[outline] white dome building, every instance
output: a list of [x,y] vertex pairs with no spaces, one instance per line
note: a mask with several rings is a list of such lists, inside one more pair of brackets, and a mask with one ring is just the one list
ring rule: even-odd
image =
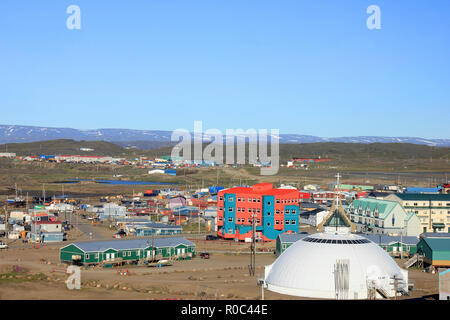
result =
[[352,225],[341,206],[334,210],[334,204],[329,215],[319,227],[323,232],[310,235],[296,242],[283,252],[273,264],[265,267],[264,284],[267,289],[278,293],[296,296],[329,299],[370,299],[383,297],[393,297],[397,286],[397,292],[406,293],[408,289],[408,271],[399,268],[395,261],[381,248],[373,242],[363,237],[350,233]]

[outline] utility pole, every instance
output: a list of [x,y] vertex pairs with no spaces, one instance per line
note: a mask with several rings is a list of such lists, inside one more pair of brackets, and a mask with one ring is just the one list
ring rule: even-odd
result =
[[403,259],[403,244],[402,239],[403,229],[400,235],[400,244],[401,248],[400,255],[401,259]]
[[397,295],[398,283],[399,277],[398,279],[397,275],[394,275],[391,279],[395,280],[394,281],[393,283],[390,283],[394,285],[394,299],[397,300]]
[[6,241],[8,238],[8,233],[9,235],[8,229],[9,229],[8,225],[9,227],[8,220],[8,201],[6,201],[5,212],[5,230],[6,236],[5,243],[6,245]]
[[255,256],[256,240],[255,233],[256,229],[255,224],[255,214],[252,214],[252,239],[250,251],[250,259],[249,272],[250,276],[253,276],[255,273]]
[[200,236],[200,217],[201,219],[200,215],[201,213],[200,208],[200,204],[199,202],[198,209],[198,231]]
[[154,230],[152,227],[152,261],[154,261],[155,250],[154,249]]
[[264,280],[261,284],[261,290],[262,288],[261,295],[261,300],[264,300]]

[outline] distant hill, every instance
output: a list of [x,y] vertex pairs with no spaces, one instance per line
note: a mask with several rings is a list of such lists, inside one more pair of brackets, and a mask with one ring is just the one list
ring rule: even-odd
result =
[[[323,142],[321,143],[279,144],[279,149],[280,161],[284,162],[294,157],[309,158],[330,158],[335,161],[338,159],[346,162],[363,161],[370,162],[376,160],[407,160],[436,159],[448,159],[450,156],[450,147],[436,147],[403,143],[381,143],[363,144],[351,143]],[[164,147],[162,148],[148,150],[147,155],[157,157],[171,154],[172,147]],[[226,149],[224,146],[223,154],[226,156]],[[248,155],[248,144],[246,147],[246,155]],[[270,157],[270,146],[268,153]],[[204,143],[203,147],[209,144]],[[237,152],[235,147],[235,157]],[[193,149],[191,152],[193,156]]]
[[[129,147],[136,146],[143,149],[151,149],[162,146],[165,144],[171,144],[171,139],[172,131],[154,130],[111,129],[80,130],[71,128],[60,128],[29,126],[10,125],[0,125],[0,143],[14,143],[61,139],[66,139],[92,141],[103,141],[114,142],[125,147]],[[326,138],[308,135],[292,134],[280,134],[280,143],[293,144],[305,143],[328,142],[359,143],[363,144],[378,143],[407,143],[434,146],[450,146],[450,139],[426,139],[418,137],[382,137],[372,136],[342,137]],[[211,136],[204,134],[202,139],[206,142],[211,140]],[[157,142],[161,144],[159,145],[149,142]]]
[[[448,161],[450,154],[450,147],[434,147],[422,145],[399,143],[381,143],[363,144],[351,143],[323,142],[321,143],[279,144],[280,163],[284,163],[294,157],[311,158],[331,158],[332,162],[328,165],[345,164],[358,164],[364,167],[376,163],[380,167],[389,163],[395,163],[399,164],[404,160],[410,163],[423,164],[425,168],[429,167],[434,158],[433,166],[440,162],[440,168],[450,168]],[[135,148],[127,149],[113,143],[102,141],[76,141],[68,139],[55,140],[26,143],[13,143],[0,145],[0,152],[13,152],[21,156],[48,154],[97,155],[107,155],[121,157],[136,157],[140,156],[159,157],[171,155],[173,146],[168,146],[146,150]],[[80,148],[86,148],[95,149],[92,151],[81,151]],[[248,162],[248,145],[246,145],[246,159]],[[222,152],[226,158],[226,147]],[[236,158],[237,153],[235,145],[234,152]],[[204,143],[203,149],[209,144]],[[272,155],[269,148],[268,156]],[[193,148],[190,154],[194,155]]]
[[[118,156],[126,156],[131,154],[130,150],[127,150],[113,143],[102,141],[76,141],[68,139],[59,139],[57,140],[41,141],[26,143],[12,143],[0,145],[0,152],[13,152],[20,156],[49,154],[50,155],[62,155],[66,154],[75,155],[86,155],[103,156],[107,155]],[[93,149],[93,151],[81,151],[80,148],[84,148]]]

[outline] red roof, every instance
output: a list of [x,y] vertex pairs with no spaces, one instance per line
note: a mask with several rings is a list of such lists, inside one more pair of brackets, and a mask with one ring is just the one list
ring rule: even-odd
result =
[[58,157],[76,157],[91,158],[106,158],[106,156],[95,156],[79,155],[61,155]]
[[61,224],[61,222],[57,220],[58,221],[37,221],[33,223],[40,225],[41,224]]
[[220,194],[227,193],[240,193],[249,194],[270,195],[282,195],[295,194],[299,194],[299,191],[295,189],[275,189],[273,188],[273,184],[269,183],[260,183],[262,184],[257,184],[252,187],[236,187],[224,190],[219,191]]

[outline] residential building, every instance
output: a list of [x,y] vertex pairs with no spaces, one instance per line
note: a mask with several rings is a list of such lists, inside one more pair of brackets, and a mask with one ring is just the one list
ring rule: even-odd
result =
[[0,157],[12,158],[16,157],[16,153],[2,152],[0,152]]
[[301,224],[305,224],[317,227],[329,213],[329,211],[325,209],[321,208],[317,208],[313,210],[300,211],[300,222]]
[[189,259],[195,255],[195,244],[183,237],[170,237],[168,238],[142,239],[84,242],[73,243],[63,247],[60,250],[60,261],[66,263],[72,263],[76,261],[81,264],[86,265],[94,265],[103,263],[114,264],[132,263],[133,262],[158,260],[164,258]]
[[297,233],[299,230],[299,205],[303,199],[309,199],[309,193],[300,192],[292,189],[274,189],[271,183],[256,184],[252,187],[236,187],[219,191],[217,202],[217,214],[218,234],[221,238],[244,240],[251,238],[253,223],[255,224],[255,237],[264,241],[268,241],[275,240],[278,235],[284,233]]
[[381,234],[360,234],[361,236],[366,238],[377,244],[390,254],[390,255],[398,257],[402,256],[406,257],[417,253],[417,245],[419,241],[419,237],[413,236],[392,236]]
[[186,206],[186,198],[183,196],[176,196],[169,199],[169,208],[171,209],[178,208]]
[[450,194],[431,194],[409,193],[397,193],[389,196],[385,199],[399,202],[408,213],[412,212],[416,214],[420,220],[422,232],[450,232]]
[[417,216],[412,213],[407,213],[403,207],[396,201],[380,200],[369,198],[362,198],[353,201],[348,208],[348,214],[350,219],[356,226],[357,233],[358,232],[377,234],[397,235],[410,236],[417,236],[421,233],[420,226],[420,222]]
[[297,241],[306,237],[310,234],[307,233],[298,233],[294,234],[281,234],[277,236],[276,241],[276,249],[275,253],[277,257],[278,256],[282,253],[294,243]]
[[386,198],[387,197],[393,193],[391,192],[374,191],[370,191],[372,192],[367,193],[366,197],[369,198],[374,198],[380,200],[385,200]]

